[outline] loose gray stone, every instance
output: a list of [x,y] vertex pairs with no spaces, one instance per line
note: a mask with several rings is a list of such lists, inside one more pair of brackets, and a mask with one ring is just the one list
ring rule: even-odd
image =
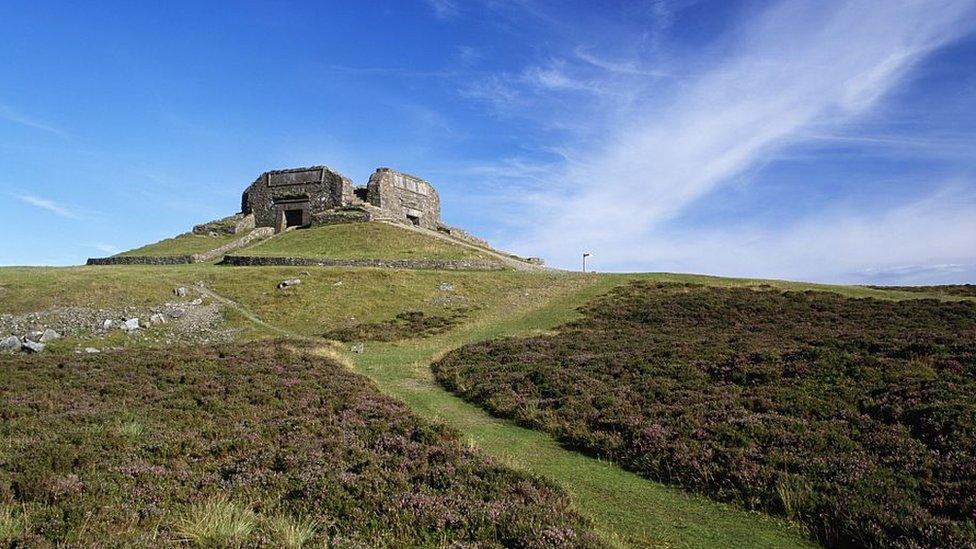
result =
[[288,279],[284,280],[277,285],[277,289],[283,289],[288,287],[295,286],[301,284],[301,280],[297,278],[293,279]]
[[140,327],[138,318],[131,318],[133,319],[128,319],[121,323],[120,328],[127,331],[131,331],[136,330]]
[[25,334],[24,339],[34,342],[40,342],[40,338],[44,335],[44,331],[30,331]]
[[22,350],[29,353],[39,353],[43,351],[45,347],[45,344],[29,340],[25,340],[23,343]]
[[21,341],[15,336],[9,336],[4,338],[0,339],[0,350],[20,351],[21,347]]
[[106,331],[111,329],[113,325],[113,321],[110,319],[105,319],[102,324],[102,329]]
[[454,290],[454,286],[452,283],[448,282],[442,282],[439,286],[439,290],[442,291],[452,291]]
[[57,332],[51,329],[45,329],[39,339],[39,342],[43,343],[47,343],[61,338],[61,335]]
[[96,354],[101,352],[99,349],[91,347],[86,347],[84,350],[85,353],[92,354]]
[[159,324],[166,324],[166,318],[162,313],[157,313],[150,316],[150,323],[154,325]]
[[187,295],[187,291],[185,287],[178,287],[173,290],[174,295],[178,297],[184,297]]
[[352,344],[351,351],[358,354],[362,354],[364,351],[364,344],[362,343],[357,343],[353,345]]

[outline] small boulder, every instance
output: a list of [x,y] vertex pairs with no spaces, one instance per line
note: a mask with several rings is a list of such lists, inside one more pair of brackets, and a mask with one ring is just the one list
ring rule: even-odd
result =
[[39,343],[47,343],[61,338],[60,334],[54,330],[50,329],[45,329],[39,339]]
[[17,351],[21,350],[21,343],[20,339],[15,336],[10,336],[0,339],[0,350]]
[[39,353],[43,351],[45,347],[45,344],[29,340],[25,340],[22,345],[22,350],[29,353]]
[[140,326],[138,318],[132,318],[128,319],[121,323],[120,328],[126,331],[130,331],[137,330]]
[[150,323],[154,325],[161,324],[166,324],[166,318],[163,314],[159,313],[155,313],[150,316]]
[[173,294],[178,297],[185,297],[187,294],[187,289],[184,287],[178,287],[173,290]]
[[439,290],[449,292],[454,290],[454,286],[452,283],[448,282],[442,282],[439,286]]
[[357,343],[353,345],[352,344],[351,351],[358,354],[362,354],[364,351],[364,344],[362,343]]
[[108,331],[106,330],[110,330],[113,326],[113,320],[109,319],[105,319],[102,324],[102,329]]
[[287,279],[280,282],[277,286],[278,289],[282,289],[301,284],[301,279],[296,278],[294,279]]
[[26,333],[23,339],[26,341],[39,342],[44,333],[43,331],[33,330],[35,331],[30,331]]
[[85,353],[92,354],[96,354],[102,352],[98,349],[93,347],[86,347],[84,350]]

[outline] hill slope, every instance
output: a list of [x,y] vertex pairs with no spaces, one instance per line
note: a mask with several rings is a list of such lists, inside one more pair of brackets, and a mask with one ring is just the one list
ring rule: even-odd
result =
[[966,301],[848,299],[828,292],[785,292],[771,288],[718,288],[694,284],[639,282],[617,288],[583,308],[584,317],[549,334],[525,338],[508,338],[462,347],[434,365],[434,373],[445,386],[496,414],[553,434],[566,444],[618,462],[642,474],[745,506],[787,515],[806,524],[828,546],[969,546],[975,544],[976,460],[976,304]]
[[489,255],[467,247],[386,223],[364,222],[313,227],[288,231],[239,253],[243,255],[341,259],[420,259],[439,260],[472,259],[491,260]]
[[185,233],[180,235],[117,254],[119,256],[149,256],[158,257],[191,255],[207,252],[234,241],[242,238],[245,234],[220,234],[216,236]]

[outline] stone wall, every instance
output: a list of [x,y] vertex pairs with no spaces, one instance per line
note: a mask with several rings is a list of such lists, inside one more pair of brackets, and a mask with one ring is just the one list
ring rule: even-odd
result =
[[86,263],[88,265],[165,265],[190,264],[195,262],[193,256],[189,255],[181,256],[117,256],[101,258],[89,258]]
[[367,187],[367,199],[369,203],[388,213],[389,218],[397,221],[411,223],[430,229],[436,229],[440,223],[440,203],[438,193],[430,183],[417,177],[385,168],[380,168],[370,177]]
[[255,228],[255,220],[253,214],[247,214],[239,213],[232,216],[212,221],[194,226],[191,232],[198,235],[208,235],[213,233],[220,234],[239,234]]
[[254,213],[256,227],[274,227],[278,230],[283,230],[285,223],[285,212],[289,210],[301,211],[301,219],[296,223],[302,225],[311,223],[312,213],[340,207],[353,197],[352,182],[347,178],[324,166],[272,171],[261,174],[245,191],[242,200],[242,213]]
[[370,267],[400,269],[442,270],[504,270],[503,266],[498,263],[482,260],[438,260],[404,259],[327,259],[284,257],[239,256],[228,256],[223,257],[222,265],[241,266],[315,266],[338,267]]
[[86,265],[168,265],[198,263],[213,260],[229,251],[243,247],[257,240],[267,238],[274,234],[274,229],[269,227],[261,227],[253,230],[241,238],[209,251],[197,254],[176,256],[117,256],[102,258],[88,258]]

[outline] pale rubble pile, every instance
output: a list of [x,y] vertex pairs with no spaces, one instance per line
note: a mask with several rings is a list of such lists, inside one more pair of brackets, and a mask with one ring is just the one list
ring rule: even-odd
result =
[[[62,307],[20,315],[0,314],[0,351],[40,352],[48,342],[64,337],[103,337],[116,330],[121,330],[133,338],[162,341],[167,344],[194,344],[227,341],[233,338],[235,331],[220,328],[223,320],[218,303],[206,302],[201,298],[186,299],[187,291],[186,287],[178,287],[173,293],[179,299],[150,307],[126,307],[118,309],[100,309],[85,307]],[[83,352],[99,352],[98,348],[86,347]]]

